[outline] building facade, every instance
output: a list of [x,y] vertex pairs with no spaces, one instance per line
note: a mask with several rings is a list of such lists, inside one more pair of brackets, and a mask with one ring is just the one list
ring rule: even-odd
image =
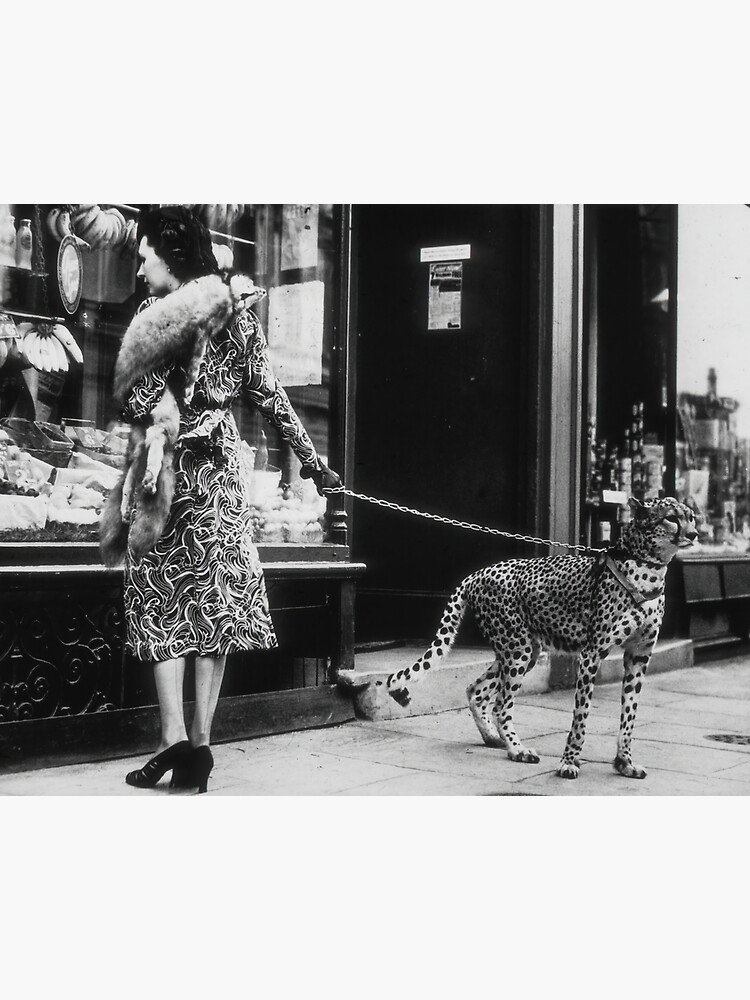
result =
[[[628,516],[626,496],[675,495],[694,505],[701,525],[700,545],[673,571],[663,634],[691,639],[696,645],[744,639],[750,597],[748,451],[740,390],[716,393],[744,356],[734,337],[742,305],[720,297],[703,338],[687,323],[708,269],[741,276],[746,206],[705,216],[671,205],[193,205],[211,230],[220,260],[270,290],[260,310],[276,372],[324,458],[355,491],[411,508],[539,539],[537,544],[489,536],[337,496],[323,504],[300,478],[295,458],[248,406],[237,406],[250,500],[281,650],[230,661],[218,737],[248,735],[351,717],[351,706],[335,684],[336,669],[351,664],[355,649],[425,638],[432,632],[447,594],[465,574],[502,558],[548,554],[546,540],[600,546],[615,538]],[[122,653],[121,574],[98,565],[97,523],[104,496],[121,469],[125,438],[111,400],[111,375],[120,339],[145,292],[136,279],[137,219],[149,205],[12,205],[0,206],[0,450],[0,570],[5,588],[0,649],[0,752],[29,755],[63,742],[84,755],[111,741],[148,746],[155,721],[150,670]],[[697,391],[687,375],[691,365],[702,367],[705,391]]]

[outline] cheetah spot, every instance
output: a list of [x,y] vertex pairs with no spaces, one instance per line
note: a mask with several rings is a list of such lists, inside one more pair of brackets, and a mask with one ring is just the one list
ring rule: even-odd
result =
[[403,706],[407,706],[411,700],[410,692],[405,688],[397,690],[389,690],[389,695],[399,704]]

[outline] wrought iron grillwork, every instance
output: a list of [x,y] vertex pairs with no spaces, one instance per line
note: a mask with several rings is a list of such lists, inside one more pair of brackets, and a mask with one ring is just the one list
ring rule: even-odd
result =
[[0,610],[0,723],[89,713],[114,709],[120,701],[122,648],[122,612],[112,601],[98,599],[89,591],[78,595],[57,594],[54,601],[8,601]]

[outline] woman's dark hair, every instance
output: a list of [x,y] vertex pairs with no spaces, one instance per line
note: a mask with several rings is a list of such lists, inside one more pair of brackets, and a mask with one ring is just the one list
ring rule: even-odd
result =
[[210,232],[192,212],[183,206],[176,205],[154,209],[140,217],[138,229],[139,240],[144,237],[155,251],[165,262],[177,279],[184,282],[205,275],[219,273],[219,268],[213,252]]

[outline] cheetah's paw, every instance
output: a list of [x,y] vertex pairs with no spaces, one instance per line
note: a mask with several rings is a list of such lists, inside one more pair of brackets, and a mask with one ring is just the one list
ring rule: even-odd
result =
[[576,762],[562,760],[556,772],[559,777],[570,779],[575,779],[579,776],[580,764]]
[[540,759],[539,755],[532,749],[521,746],[516,750],[508,750],[509,759],[516,762],[531,763],[539,763]]
[[646,777],[647,772],[643,769],[637,767],[624,758],[617,756],[614,761],[613,765],[616,771],[623,776],[636,779],[642,779]]

